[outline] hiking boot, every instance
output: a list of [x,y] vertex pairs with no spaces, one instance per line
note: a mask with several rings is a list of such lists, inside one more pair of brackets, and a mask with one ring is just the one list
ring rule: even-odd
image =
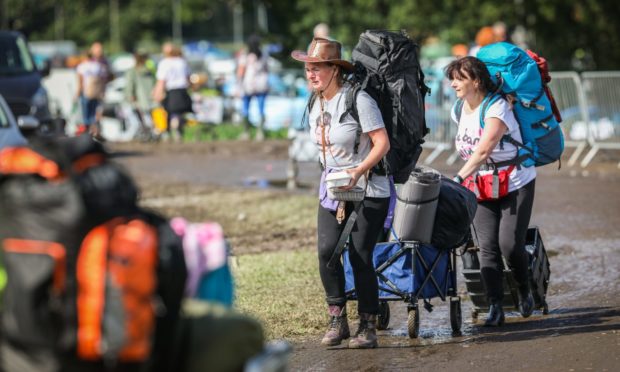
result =
[[245,141],[250,139],[250,133],[247,131],[242,131],[237,138],[238,140],[242,140]]
[[265,137],[265,136],[264,132],[262,128],[259,128],[256,133],[255,140],[255,141],[259,142],[264,141]]
[[328,330],[321,341],[321,344],[327,346],[333,346],[338,345],[345,339],[350,338],[350,331],[349,329],[346,311],[346,306],[330,305],[329,308],[330,321],[328,326]]
[[376,348],[378,345],[376,333],[376,315],[364,313],[360,313],[360,322],[356,333],[354,338],[349,341],[349,348]]
[[485,327],[497,327],[503,325],[505,320],[504,312],[500,301],[492,301],[489,310],[488,316],[484,324]]
[[520,291],[519,296],[519,303],[518,307],[521,314],[523,318],[527,318],[532,314],[534,307],[534,300],[530,290],[525,291]]

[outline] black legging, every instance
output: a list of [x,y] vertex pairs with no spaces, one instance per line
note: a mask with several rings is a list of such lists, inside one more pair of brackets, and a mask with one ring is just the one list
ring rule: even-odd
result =
[[[382,230],[384,221],[389,207],[389,198],[365,198],[358,213],[358,217],[351,233],[351,243],[349,247],[349,256],[354,275],[355,288],[358,299],[358,309],[359,313],[378,314],[378,285],[372,259],[373,249]],[[341,233],[346,223],[338,224],[334,213],[319,205],[318,216],[318,237],[319,271],[326,295],[326,300],[329,305],[342,305],[346,304],[345,289],[345,277],[343,267],[339,259],[333,270],[326,267],[332,255]],[[348,217],[353,209],[352,203],[347,203],[346,213]]]
[[482,279],[486,289],[487,296],[490,301],[501,301],[503,297],[503,267],[502,254],[506,259],[507,263],[512,272],[520,290],[524,292],[528,285],[528,258],[525,248],[525,240],[533,205],[535,189],[535,179],[523,187],[510,193],[501,200],[480,202],[474,220],[474,226],[477,236],[481,253],[480,262]]

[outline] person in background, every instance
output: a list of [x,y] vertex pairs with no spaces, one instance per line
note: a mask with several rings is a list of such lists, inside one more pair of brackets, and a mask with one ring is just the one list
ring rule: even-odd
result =
[[154,107],[154,103],[151,95],[155,85],[155,77],[152,71],[146,65],[148,54],[138,49],[134,54],[135,66],[127,71],[126,75],[125,96],[139,115],[141,124],[143,129],[152,128],[151,115],[151,111]]
[[313,34],[314,38],[317,38],[330,39],[330,31],[329,26],[325,23],[320,23],[315,26],[313,30]]
[[454,44],[451,49],[451,53],[456,59],[461,58],[468,55],[469,50],[468,49],[467,45],[460,43],[458,44]]
[[192,111],[192,100],[188,93],[190,70],[188,64],[182,55],[181,49],[172,43],[168,42],[163,45],[162,50],[164,57],[157,67],[156,77],[157,81],[153,93],[153,98],[162,104],[167,113],[167,134],[176,142],[182,140],[184,127],[184,114]]
[[480,49],[482,47],[495,42],[495,36],[493,30],[493,28],[489,26],[485,26],[480,29],[477,33],[475,39],[475,44],[469,51],[469,55],[475,57]]
[[77,134],[87,131],[95,138],[99,140],[103,139],[100,135],[99,121],[101,117],[102,109],[101,105],[104,97],[106,84],[112,79],[112,75],[103,51],[103,47],[100,42],[96,42],[91,45],[88,54],[87,59],[79,64],[76,69],[78,80],[78,88],[76,93],[75,100],[80,103],[83,117],[82,124],[78,129]]
[[524,167],[517,162],[518,149],[512,142],[503,140],[507,135],[522,143],[520,129],[510,104],[506,99],[501,98],[491,103],[484,117],[484,126],[481,125],[480,111],[484,98],[496,90],[484,62],[474,57],[468,56],[451,62],[446,68],[446,75],[462,104],[462,110],[459,118],[455,106],[452,112],[452,118],[458,125],[457,135],[455,140],[456,148],[466,162],[457,173],[453,180],[462,184],[467,177],[492,175],[494,171],[507,173],[507,194],[479,202],[473,224],[477,236],[481,254],[480,261],[481,275],[490,307],[485,326],[500,326],[504,323],[503,298],[503,255],[518,285],[519,299],[518,309],[524,318],[529,317],[533,311],[534,301],[529,287],[528,268],[528,257],[525,248],[526,235],[532,211],[535,189],[536,167]]
[[[368,180],[365,196],[359,208],[358,216],[350,236],[349,255],[354,274],[360,320],[358,330],[349,343],[350,348],[377,348],[376,321],[379,304],[378,285],[372,259],[374,248],[388,211],[390,192],[389,180],[385,175],[373,174],[368,178],[368,173],[388,152],[390,144],[380,111],[375,101],[365,91],[360,91],[356,99],[359,116],[359,123],[350,115],[340,119],[346,110],[345,99],[352,86],[344,81],[344,73],[352,71],[353,65],[341,58],[341,43],[327,39],[314,38],[307,51],[293,51],[292,58],[305,63],[306,77],[316,96],[308,113],[311,138],[323,155],[321,161],[324,170],[322,174],[317,218],[319,271],[326,297],[330,319],[328,329],[320,343],[327,346],[337,345],[350,336],[346,310],[345,275],[341,261],[337,259],[333,269],[327,266],[337,247],[337,243],[345,225],[344,219],[353,212],[353,203],[329,199],[324,176],[333,171],[346,171],[351,177],[350,183],[343,189],[349,190],[356,185],[361,176]],[[356,136],[359,136],[359,146],[355,152]]]
[[494,42],[509,42],[508,37],[507,27],[505,23],[500,21],[498,21],[494,23],[492,27],[494,36]]
[[251,100],[255,97],[258,105],[260,119],[255,139],[261,142],[264,138],[265,112],[265,102],[269,89],[268,77],[269,73],[267,57],[262,51],[260,45],[260,40],[257,35],[253,35],[248,39],[247,46],[247,52],[240,55],[238,62],[237,73],[237,78],[240,83],[243,94],[242,99],[243,99],[242,114],[244,125],[244,132],[241,134],[240,139],[249,139],[249,131],[251,124],[249,120],[249,112]]

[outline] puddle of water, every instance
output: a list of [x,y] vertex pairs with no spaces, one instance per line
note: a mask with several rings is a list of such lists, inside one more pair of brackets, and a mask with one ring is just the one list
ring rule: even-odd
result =
[[[250,177],[243,180],[242,185],[244,187],[264,189],[272,188],[277,189],[285,189],[289,188],[289,181],[286,179],[271,179]],[[311,183],[296,181],[295,185],[295,189],[304,190],[312,189],[314,187]]]

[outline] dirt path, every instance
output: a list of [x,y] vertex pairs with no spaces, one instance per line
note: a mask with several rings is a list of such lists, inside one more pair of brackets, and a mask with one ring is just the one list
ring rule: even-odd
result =
[[[543,316],[539,311],[527,320],[515,314],[509,314],[506,326],[496,329],[486,329],[471,322],[469,301],[463,301],[464,324],[462,336],[452,338],[446,305],[435,299],[435,312],[421,312],[420,338],[411,340],[407,336],[405,303],[391,302],[392,316],[388,330],[380,332],[380,347],[375,350],[356,351],[338,347],[328,349],[318,346],[318,337],[309,340],[295,341],[290,366],[293,371],[315,371],[484,370],[551,370],[555,371],[606,370],[620,370],[620,228],[620,172],[614,164],[597,164],[585,173],[579,169],[544,169],[539,173],[532,223],[541,227],[544,243],[551,257],[551,282],[548,295],[550,314]],[[286,144],[282,142],[269,142],[262,144],[232,142],[221,144],[193,144],[184,146],[114,145],[118,161],[127,166],[143,184],[155,191],[179,182],[195,185],[244,186],[263,187],[259,180],[283,180],[286,176]],[[312,185],[319,173],[315,164],[305,164],[301,170],[301,179]],[[438,161],[437,167],[449,174],[455,170],[442,167]]]
[[348,370],[353,371],[434,370],[550,370],[557,371],[604,370],[613,371],[619,369],[620,334],[620,231],[617,227],[620,222],[620,183],[615,179],[551,176],[546,173],[539,177],[533,223],[541,227],[545,245],[551,256],[551,282],[548,295],[550,314],[544,316],[538,311],[530,319],[523,319],[513,312],[508,318],[506,326],[496,329],[487,329],[471,323],[471,302],[463,301],[464,323],[463,337],[452,337],[447,306],[440,306],[431,314],[421,311],[421,338],[413,340],[408,339],[406,328],[406,304],[391,302],[392,318],[390,329],[380,332],[380,349],[368,351],[355,351],[339,348],[328,350],[317,345],[317,339],[299,343],[291,363],[293,370],[314,371]]

